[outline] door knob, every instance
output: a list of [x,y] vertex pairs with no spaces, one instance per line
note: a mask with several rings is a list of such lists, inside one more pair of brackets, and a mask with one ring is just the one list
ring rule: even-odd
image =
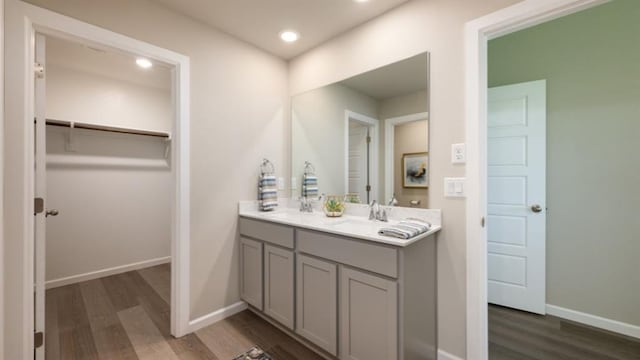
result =
[[60,212],[56,209],[50,209],[52,210],[47,210],[45,215],[46,217],[51,216],[57,216],[59,213]]
[[535,213],[540,213],[542,211],[542,207],[540,205],[536,204],[531,206],[531,210]]

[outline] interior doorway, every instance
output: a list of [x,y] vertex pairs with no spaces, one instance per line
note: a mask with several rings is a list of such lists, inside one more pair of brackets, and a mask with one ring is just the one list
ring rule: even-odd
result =
[[345,148],[346,180],[345,178],[347,193],[351,196],[355,196],[363,202],[368,203],[373,199],[378,199],[378,145],[378,120],[365,115],[346,110],[345,120]]
[[[36,359],[78,357],[75,345],[100,336],[103,327],[92,315],[99,311],[116,318],[120,311],[129,311],[131,307],[121,307],[114,295],[128,293],[127,280],[136,280],[132,271],[138,271],[166,306],[165,311],[170,311],[171,227],[171,165],[169,161],[171,136],[174,125],[171,96],[171,67],[161,62],[115,52],[107,48],[97,48],[69,40],[37,33],[35,37],[35,55],[38,72],[35,78],[35,195],[44,206],[36,210],[35,225],[35,321],[36,333],[44,333],[44,346],[36,348]],[[78,319],[87,318],[91,331],[83,334],[69,318]],[[163,333],[170,333],[170,323],[161,323]]]
[[[150,60],[162,62],[171,67],[171,116],[173,120],[168,156],[171,166],[170,207],[171,220],[170,233],[170,255],[174,265],[171,269],[171,282],[170,331],[175,336],[182,336],[189,331],[189,285],[188,280],[189,240],[189,146],[189,59],[185,56],[22,2],[12,0],[5,2],[6,19],[5,50],[15,55],[6,59],[5,71],[15,76],[5,78],[5,114],[15,120],[5,127],[5,136],[13,140],[4,147],[14,156],[7,159],[6,166],[19,170],[5,175],[6,184],[16,190],[13,196],[6,199],[6,204],[13,209],[11,221],[5,224],[5,233],[15,239],[14,246],[6,249],[6,254],[15,260],[5,269],[15,275],[10,292],[4,295],[16,306],[16,315],[8,325],[13,329],[10,339],[16,350],[12,356],[19,358],[31,357],[40,342],[38,336],[34,337],[36,325],[36,303],[40,308],[44,302],[36,298],[44,292],[43,276],[36,277],[36,259],[45,253],[36,246],[36,224],[46,212],[34,211],[47,208],[46,199],[42,202],[35,201],[35,140],[37,135],[34,121],[36,117],[35,90],[36,78],[42,69],[35,63],[35,41],[37,33],[73,41],[102,50],[112,49],[121,54],[141,55]],[[39,284],[34,290],[37,279]]]
[[[617,284],[637,283],[635,260],[626,254],[639,252],[637,244],[638,224],[627,217],[639,197],[627,191],[626,179],[638,177],[638,168],[619,161],[618,154],[634,147],[636,142],[628,134],[640,131],[635,110],[638,89],[628,84],[638,79],[633,70],[637,63],[620,54],[634,49],[627,45],[638,33],[636,18],[639,8],[637,2],[621,0],[578,12],[492,39],[488,42],[487,137],[487,266],[489,303],[488,312],[489,357],[510,359],[583,358],[605,358],[633,359],[640,351],[640,317],[636,316],[639,293]],[[597,45],[580,43],[579,39],[597,36],[600,40]],[[611,31],[609,24],[600,19],[615,19],[617,31]],[[614,236],[606,229],[619,229]]]
[[606,3],[608,0],[567,0],[548,2],[527,0],[469,22],[465,27],[465,57],[466,79],[465,83],[466,139],[467,156],[466,174],[467,180],[466,221],[467,267],[466,278],[467,309],[466,344],[467,356],[485,360],[489,355],[489,342],[487,280],[487,230],[485,226],[487,213],[487,191],[488,186],[487,131],[488,66],[488,43],[492,39]]

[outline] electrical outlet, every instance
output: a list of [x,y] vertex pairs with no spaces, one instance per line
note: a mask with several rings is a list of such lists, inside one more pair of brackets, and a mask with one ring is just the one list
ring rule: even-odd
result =
[[467,163],[466,162],[466,147],[464,143],[460,143],[458,144],[452,144],[452,158],[451,160],[453,164]]

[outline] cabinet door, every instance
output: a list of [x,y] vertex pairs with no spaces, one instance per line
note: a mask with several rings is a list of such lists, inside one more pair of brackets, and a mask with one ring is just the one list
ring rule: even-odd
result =
[[290,329],[294,329],[294,258],[294,252],[265,244],[264,251],[265,284],[264,301],[264,312]]
[[296,304],[297,308],[296,327],[296,332],[310,341],[333,355],[337,355],[337,265],[303,255],[297,255],[297,289]]
[[263,309],[263,255],[262,257],[263,244],[260,242],[241,237],[240,242],[241,283],[241,298],[251,305],[261,310]]
[[360,360],[396,360],[398,356],[398,303],[397,282],[344,267],[340,267],[340,312],[341,316],[340,327],[340,339],[341,359]]

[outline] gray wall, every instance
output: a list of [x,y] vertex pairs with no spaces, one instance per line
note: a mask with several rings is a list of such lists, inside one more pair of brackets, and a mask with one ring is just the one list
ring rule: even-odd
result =
[[443,210],[443,229],[438,235],[438,320],[439,346],[442,350],[457,356],[466,356],[466,265],[465,202],[461,199],[450,199],[443,196],[443,177],[464,176],[465,166],[452,165],[450,161],[451,144],[464,142],[464,24],[468,21],[518,2],[514,0],[413,0],[337,37],[290,61],[290,93],[296,94],[401,60],[428,51],[431,55],[430,137],[431,183],[429,191],[429,207]]
[[547,207],[547,303],[558,306],[640,326],[640,272],[637,265],[640,252],[640,224],[638,213],[640,201],[640,158],[637,154],[640,137],[640,47],[637,40],[640,33],[640,3],[636,0],[619,0],[491,41],[489,47],[489,85],[496,86],[541,79],[547,79]]

